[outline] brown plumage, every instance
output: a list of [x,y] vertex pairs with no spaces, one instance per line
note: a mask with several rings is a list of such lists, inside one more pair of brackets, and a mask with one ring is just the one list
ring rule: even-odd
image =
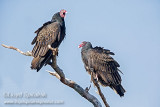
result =
[[52,23],[46,26],[39,32],[36,40],[36,44],[33,49],[32,51],[32,55],[35,57],[40,56],[44,56],[47,52],[49,50],[48,45],[52,45],[53,41],[54,43],[58,36],[58,40],[60,37],[59,38],[60,34],[61,31],[59,23],[55,22],[56,23]]
[[35,44],[35,45],[32,51],[32,56],[34,57],[31,64],[31,68],[37,70],[37,73],[43,66],[44,65],[51,61],[53,54],[52,52],[48,47],[49,44],[52,48],[58,48],[61,43],[63,40],[65,36],[65,24],[64,19],[66,11],[67,10],[61,10],[61,11],[53,15],[52,20],[45,23],[44,23],[42,27],[41,27],[37,30],[35,32],[37,35],[33,40],[31,44]]
[[83,43],[78,46],[81,47],[82,47],[81,56],[82,54],[82,59],[84,63],[86,71],[93,77],[91,78],[98,80],[99,83],[103,86],[108,86],[112,88],[114,90],[121,96],[123,96],[125,91],[121,84],[121,76],[120,76],[118,71],[120,70],[117,68],[121,66],[109,55],[114,55],[114,53],[109,50],[98,47],[92,48],[92,46],[90,42],[81,42]]

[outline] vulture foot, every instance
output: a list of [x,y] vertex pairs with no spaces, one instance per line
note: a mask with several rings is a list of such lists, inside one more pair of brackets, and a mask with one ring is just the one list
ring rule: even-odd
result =
[[52,51],[54,56],[58,56],[58,48],[53,48],[53,50]]

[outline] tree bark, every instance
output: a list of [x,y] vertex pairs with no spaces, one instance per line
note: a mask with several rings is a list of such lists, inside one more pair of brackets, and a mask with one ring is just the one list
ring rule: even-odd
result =
[[[82,87],[75,82],[66,78],[64,73],[63,72],[59,67],[57,64],[56,56],[53,56],[52,61],[52,62],[53,63],[49,64],[56,72],[47,71],[50,73],[50,74],[54,76],[61,81],[61,82],[69,87],[71,87],[73,89],[83,97],[94,105],[94,107],[102,107],[102,106],[98,99],[94,96],[89,93],[87,89],[83,89]],[[3,44],[1,45],[6,48],[15,50],[22,54],[23,55],[28,56],[32,56],[32,52],[29,51],[25,52],[24,52],[19,49],[12,46],[8,46]],[[106,107],[109,107],[103,94],[101,91],[99,86],[98,83],[93,83],[95,84],[102,99]]]

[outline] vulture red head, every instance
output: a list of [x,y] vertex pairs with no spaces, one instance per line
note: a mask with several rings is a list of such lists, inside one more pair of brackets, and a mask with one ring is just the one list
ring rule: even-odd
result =
[[84,41],[77,47],[80,48],[86,45],[86,43],[88,42]]
[[82,47],[83,48],[92,48],[92,44],[90,42],[84,41],[77,47],[80,48]]
[[66,10],[62,9],[60,12],[60,16],[63,18],[64,18],[67,12]]

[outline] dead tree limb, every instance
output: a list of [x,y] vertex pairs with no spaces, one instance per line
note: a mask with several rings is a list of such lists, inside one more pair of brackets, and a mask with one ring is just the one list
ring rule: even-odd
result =
[[110,107],[107,102],[106,99],[103,94],[98,83],[96,79],[93,79],[93,82],[96,87],[97,87],[98,91],[98,93],[103,101],[106,107]]
[[14,46],[9,46],[2,44],[2,46],[6,48],[15,50],[22,54],[23,55],[28,56],[32,56],[32,52],[29,51],[25,52],[22,51],[17,48],[13,47]]
[[[59,67],[57,64],[56,60],[56,56],[53,56],[52,60],[52,64],[50,65],[56,72],[47,71],[49,72],[49,73],[57,78],[64,84],[72,88],[77,92],[83,97],[93,104],[94,106],[95,107],[102,107],[101,103],[99,101],[95,96],[91,95],[88,91],[84,89],[79,85],[75,82],[66,78],[65,79],[65,74],[63,72]],[[12,46],[8,46],[3,44],[1,45],[6,48],[15,50],[22,54],[23,55],[28,56],[32,56],[32,52],[29,51],[25,52],[24,52],[19,49]],[[107,105],[106,107],[108,107]]]

